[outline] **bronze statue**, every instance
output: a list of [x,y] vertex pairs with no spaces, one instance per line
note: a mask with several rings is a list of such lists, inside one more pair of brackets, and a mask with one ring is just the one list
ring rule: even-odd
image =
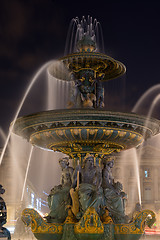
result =
[[50,193],[48,197],[48,203],[50,210],[50,212],[46,218],[48,222],[64,222],[67,216],[67,208],[65,208],[69,205],[71,205],[71,199],[70,194],[69,192],[72,184],[72,180],[73,168],[69,166],[69,158],[66,157],[59,160],[59,161],[62,171],[61,180],[61,184],[52,188]]
[[104,89],[102,85],[102,81],[104,77],[104,74],[99,75],[101,76],[96,76],[96,71],[89,69],[85,69],[85,72],[84,70],[80,70],[71,74],[71,79],[74,83],[74,84],[71,95],[69,104],[68,105],[69,108],[75,107],[92,108],[103,108],[104,106]]
[[84,160],[84,165],[82,168],[79,164],[76,168],[73,175],[73,187],[76,187],[77,181],[77,174],[79,171],[79,187],[78,191],[80,206],[80,211],[78,215],[77,216],[78,218],[86,211],[88,207],[93,207],[96,209],[97,213],[100,213],[101,207],[103,204],[103,194],[102,196],[103,191],[101,187],[102,181],[102,175],[101,168],[98,166],[94,166],[94,158],[92,155],[88,155]]
[[114,181],[111,170],[112,169],[114,164],[114,160],[109,158],[110,159],[104,159],[103,163],[104,167],[102,171],[102,176],[103,180],[102,181],[102,185],[104,193],[105,200],[104,203],[105,205],[108,209],[115,223],[119,223],[126,222],[127,217],[125,214],[125,200],[127,196],[122,190],[123,188],[122,184],[119,182],[114,182]]
[[61,178],[61,182],[60,180],[62,187],[67,186],[69,186],[69,188],[72,184],[72,178],[73,172],[73,168],[69,166],[69,158],[67,157],[63,158],[62,157],[59,161],[60,166],[61,166],[62,171]]

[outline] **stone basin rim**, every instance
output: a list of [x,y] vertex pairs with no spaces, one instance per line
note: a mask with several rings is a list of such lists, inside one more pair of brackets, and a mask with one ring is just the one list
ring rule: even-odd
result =
[[[98,109],[56,109],[58,110],[53,110],[38,112],[17,118],[13,128],[13,132],[16,133],[21,124],[24,126],[29,127],[31,121],[36,125],[53,122],[82,121],[100,121],[100,122],[104,121],[108,121],[114,123],[120,122],[120,123],[133,125],[143,127],[143,128],[152,132],[152,135],[157,135],[160,131],[160,120],[153,118],[147,118],[147,117],[143,115],[139,115],[135,113],[120,112],[116,112]],[[147,123],[147,128],[145,125],[146,121]],[[11,126],[13,123],[12,121]]]

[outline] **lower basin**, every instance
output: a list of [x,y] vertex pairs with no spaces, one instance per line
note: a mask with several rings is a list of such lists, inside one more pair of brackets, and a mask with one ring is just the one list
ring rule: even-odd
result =
[[144,116],[137,115],[132,113],[124,113],[101,110],[89,109],[67,109],[63,110],[54,110],[41,112],[26,116],[17,119],[13,128],[14,133],[21,136],[26,139],[32,144],[41,148],[65,153],[66,154],[73,158],[81,155],[85,155],[88,153],[95,155],[100,156],[114,152],[117,152],[139,146],[146,139],[159,133],[160,129],[160,121],[152,118],[148,119]]

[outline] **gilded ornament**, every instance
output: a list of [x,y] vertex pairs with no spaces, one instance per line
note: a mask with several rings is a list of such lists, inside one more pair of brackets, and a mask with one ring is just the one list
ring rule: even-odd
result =
[[98,130],[99,129],[89,129],[89,133],[90,135],[94,135]]
[[72,187],[70,190],[70,195],[72,199],[72,204],[71,209],[74,215],[76,216],[79,211],[79,202],[78,189],[75,189],[75,191]]
[[[145,223],[151,227],[152,225],[155,221],[155,215],[153,211],[149,210],[144,210],[140,212],[135,216],[135,217],[131,223],[125,224],[116,224],[115,227],[115,234],[142,234],[144,232],[145,224]],[[150,220],[149,218],[148,216],[150,216]],[[148,219],[148,223],[147,221]]]
[[143,139],[143,138],[140,134],[137,138],[137,141],[142,141]]
[[63,136],[64,135],[64,131],[60,129],[61,130],[57,130],[56,133],[58,136]]
[[24,209],[22,213],[22,220],[25,224],[27,226],[31,225],[32,232],[35,233],[47,233],[62,234],[63,226],[63,224],[52,223],[52,224],[47,223],[38,213],[36,210],[27,208],[29,209]]
[[104,232],[104,227],[100,219],[100,218],[93,207],[89,207],[83,216],[77,224],[75,224],[74,229],[75,233],[78,234],[88,233],[91,234],[103,234]]
[[134,139],[137,135],[133,133],[130,133],[130,137],[129,135],[130,139]]
[[75,135],[79,135],[79,130],[80,129],[76,128],[74,130],[73,128],[73,132]]
[[126,133],[125,131],[118,131],[118,136],[123,137],[127,134]]
[[109,135],[113,133],[113,130],[105,130],[104,134],[105,132],[105,135]]
[[109,215],[109,211],[108,211],[107,207],[104,207],[105,213],[101,216],[101,220],[103,223],[104,224],[113,224],[113,220],[112,219]]

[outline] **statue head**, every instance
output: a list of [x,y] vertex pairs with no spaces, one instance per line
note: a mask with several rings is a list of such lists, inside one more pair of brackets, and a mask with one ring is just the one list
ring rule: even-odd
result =
[[105,168],[107,165],[108,167],[113,168],[115,157],[111,156],[104,156],[102,162]]
[[87,154],[85,158],[84,159],[84,166],[86,167],[90,167],[88,168],[93,167],[94,167],[94,156],[90,154]]
[[114,185],[115,189],[119,192],[121,192],[123,190],[123,186],[120,182],[116,182]]
[[0,185],[0,194],[4,194],[5,192],[5,190],[1,184]]
[[62,169],[66,168],[69,164],[69,158],[68,157],[64,157],[64,158],[59,159],[59,163]]

